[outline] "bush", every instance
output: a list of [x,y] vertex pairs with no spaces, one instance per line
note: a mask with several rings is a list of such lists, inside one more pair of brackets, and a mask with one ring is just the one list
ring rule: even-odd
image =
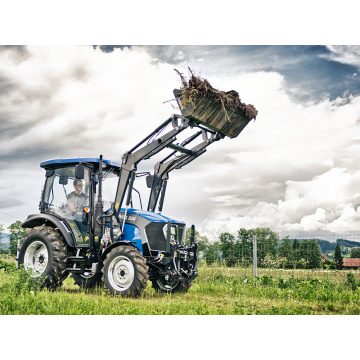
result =
[[322,264],[324,269],[331,270],[336,270],[336,265],[335,261],[330,260],[326,259],[324,259]]
[[15,271],[16,267],[17,266],[13,263],[10,263],[4,260],[0,259],[0,269],[4,269],[6,271],[12,272],[10,271]]
[[277,257],[271,256],[270,254],[266,254],[264,258],[260,261],[258,262],[260,263],[259,265],[260,267],[277,269],[280,267],[281,263],[279,258]]
[[297,261],[296,262],[296,269],[306,269],[308,268],[308,264],[306,260],[305,259],[301,259]]
[[40,285],[36,278],[32,278],[29,272],[22,267],[18,269],[16,269],[14,264],[9,264],[1,260],[0,261],[0,268],[9,273],[6,277],[4,282],[0,286],[0,292],[12,293],[16,295],[33,292],[34,293],[40,289]]
[[347,275],[347,276],[345,284],[347,287],[354,291],[357,289],[357,286],[354,275],[352,272],[349,272]]

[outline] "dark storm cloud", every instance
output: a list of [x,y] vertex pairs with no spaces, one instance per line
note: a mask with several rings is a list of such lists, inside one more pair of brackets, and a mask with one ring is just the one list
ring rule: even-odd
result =
[[8,56],[13,62],[17,64],[28,59],[30,56],[30,54],[27,49],[26,46],[4,45],[5,46],[0,46],[0,53],[2,53],[6,52]]
[[[85,65],[78,61],[73,64],[69,64],[68,70],[64,76],[60,76],[50,73],[43,78],[36,82],[30,81],[19,76],[13,76],[17,73],[9,74],[0,69],[0,141],[4,142],[22,137],[26,140],[28,140],[27,133],[40,124],[46,124],[64,111],[64,107],[62,103],[57,101],[55,98],[63,84],[71,80],[84,82],[88,79],[89,73]],[[19,144],[12,149],[8,148],[5,156],[0,156],[0,164],[4,164],[9,161],[17,159],[30,159],[34,157],[38,157],[51,156],[56,154],[64,148],[68,149],[69,147],[65,140],[59,139],[54,139],[54,135],[50,134],[42,136],[33,133],[31,136],[33,141],[30,147],[28,141],[25,141],[26,144]],[[25,60],[30,56],[26,47],[5,46],[0,46],[0,53],[11,63],[16,67],[19,63],[18,59]],[[78,123],[71,129],[79,134],[81,129],[77,129]]]
[[0,72],[0,96],[7,94],[13,89],[15,88],[15,85],[13,81],[4,74]]
[[94,50],[95,49],[99,47],[102,51],[106,53],[110,53],[114,51],[114,49],[119,48],[119,49],[130,48],[134,46],[128,45],[93,45]]
[[[325,46],[144,46],[148,53],[160,61],[185,67],[190,66],[197,73],[205,72],[210,76],[215,68],[217,74],[232,75],[254,71],[277,72],[284,76],[285,83],[290,95],[297,101],[319,101],[326,97],[332,100],[347,93],[347,95],[360,95],[360,76],[353,76],[360,70],[356,66],[337,61],[330,57],[331,51]],[[128,46],[99,46],[105,52],[112,52],[117,47],[123,48]]]

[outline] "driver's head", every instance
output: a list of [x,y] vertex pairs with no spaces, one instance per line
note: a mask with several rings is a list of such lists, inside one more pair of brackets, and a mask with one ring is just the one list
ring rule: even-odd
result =
[[80,195],[82,191],[83,187],[83,181],[78,179],[75,179],[73,185],[74,185],[75,193],[78,195]]

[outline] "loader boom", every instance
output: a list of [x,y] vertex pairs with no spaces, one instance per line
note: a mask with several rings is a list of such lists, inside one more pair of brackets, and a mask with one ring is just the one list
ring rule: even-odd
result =
[[[149,159],[163,150],[168,148],[174,151],[156,164],[153,177],[148,205],[148,211],[154,212],[161,192],[161,197],[159,207],[159,211],[161,212],[164,200],[166,185],[170,171],[181,168],[201,155],[206,151],[206,147],[215,141],[224,138],[224,134],[206,128],[197,122],[175,114],[158,127],[144,139],[130,150],[122,155],[122,166],[120,171],[118,184],[114,206],[114,214],[118,219],[125,197],[126,191],[131,194],[135,173],[138,165],[142,160]],[[192,135],[180,144],[174,144],[177,135],[189,128],[197,128],[201,130]],[[189,149],[185,147],[200,136],[202,134],[203,141],[199,144]],[[160,137],[159,136],[170,123],[172,128]],[[126,200],[126,208],[130,202],[130,195]]]

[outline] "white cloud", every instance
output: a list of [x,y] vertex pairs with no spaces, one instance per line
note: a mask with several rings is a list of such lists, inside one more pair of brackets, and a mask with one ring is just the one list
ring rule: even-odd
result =
[[328,46],[328,49],[331,51],[329,55],[324,55],[321,57],[323,57],[336,61],[360,67],[360,46],[356,45],[337,45],[333,46]]
[[[293,101],[285,84],[284,77],[275,72],[255,72],[244,74],[239,71],[236,75],[213,75],[208,77],[211,84],[221,90],[237,90],[243,102],[254,104],[259,112],[256,122],[251,122],[238,138],[220,141],[209,147],[207,153],[180,171],[171,172],[164,209],[164,213],[180,218],[190,224],[194,223],[201,232],[213,239],[221,232],[228,231],[235,234],[240,227],[248,228],[262,226],[282,231],[343,231],[360,229],[358,204],[360,199],[358,161],[359,146],[358,125],[360,109],[360,97],[346,96],[330,101],[326,99],[319,103],[298,104]],[[169,103],[162,104],[173,97],[172,90],[179,86],[179,78],[170,64],[157,62],[142,48],[118,50],[106,54],[90,47],[29,47],[28,52],[30,56],[21,62],[12,61],[1,53],[0,74],[6,75],[13,85],[6,94],[0,97],[0,110],[8,121],[0,142],[1,161],[6,162],[7,168],[0,170],[0,194],[7,195],[16,200],[24,202],[24,206],[1,209],[9,214],[24,218],[37,207],[43,175],[38,163],[50,157],[97,156],[102,153],[106,157],[118,162],[122,154],[139,141],[174,112]],[[8,225],[15,219],[0,217],[0,221]],[[143,166],[151,170],[153,163],[144,162]],[[0,206],[6,202],[0,196]]]
[[268,227],[275,231],[292,233],[299,232],[306,232],[315,233],[319,231],[329,231],[337,233],[345,233],[357,231],[360,225],[360,194],[357,189],[360,179],[360,170],[350,171],[346,169],[334,168],[307,181],[287,181],[283,200],[279,200],[275,203],[257,202],[252,208],[246,209],[246,215],[231,215],[227,218],[208,220],[204,223],[206,229],[212,229],[206,233],[211,237],[214,231],[217,237],[221,228],[234,233],[241,227],[249,228],[258,227]]

